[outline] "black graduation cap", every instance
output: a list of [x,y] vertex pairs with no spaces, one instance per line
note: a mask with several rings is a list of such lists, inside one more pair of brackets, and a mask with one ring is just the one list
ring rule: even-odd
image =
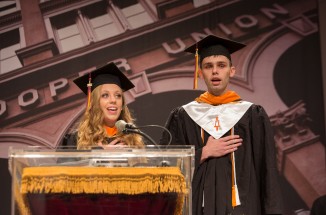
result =
[[221,55],[226,56],[231,62],[231,54],[241,49],[247,45],[238,42],[223,38],[214,36],[215,35],[208,35],[203,39],[192,45],[184,50],[184,52],[188,52],[194,54],[195,54],[196,64],[195,62],[194,84],[194,89],[197,89],[197,80],[199,72],[198,68],[201,63],[204,58],[209,56],[216,55]]
[[119,86],[123,91],[126,91],[134,87],[134,84],[124,75],[114,63],[110,63],[93,71],[73,80],[76,85],[87,95],[88,93],[88,87],[90,83],[91,85],[91,91],[92,91],[98,86],[104,84],[115,84]]
[[208,35],[208,36],[189,47],[183,51],[195,54],[198,48],[198,54],[200,58],[200,61],[206,57],[214,55],[223,55],[227,57],[227,58],[231,60],[231,54],[241,49],[247,45],[238,42],[223,38],[214,36],[215,35]]

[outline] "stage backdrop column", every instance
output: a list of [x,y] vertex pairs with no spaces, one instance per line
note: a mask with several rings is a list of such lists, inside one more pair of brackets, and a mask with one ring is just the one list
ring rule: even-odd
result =
[[26,47],[16,51],[18,57],[22,64],[24,66],[53,57],[54,55],[58,54],[58,50],[55,43],[53,39],[49,39],[46,29],[43,17],[40,7],[39,0],[30,0],[26,1],[24,0],[20,0],[21,12],[22,17],[22,21],[24,32],[23,36],[24,36]]

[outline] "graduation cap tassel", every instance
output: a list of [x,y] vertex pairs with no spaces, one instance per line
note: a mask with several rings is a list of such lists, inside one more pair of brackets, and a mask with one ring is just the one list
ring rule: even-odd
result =
[[[231,154],[232,172],[232,206],[233,208],[239,205],[241,205],[240,198],[239,199],[239,194],[236,180],[236,176],[235,159],[235,155],[233,151]],[[234,135],[234,128],[232,128],[231,131],[231,135]]]
[[87,93],[87,111],[90,107],[91,99],[91,89],[92,85],[91,80],[91,73],[89,73],[89,81],[87,85],[88,90]]
[[198,47],[196,47],[195,60],[195,65],[194,78],[194,82],[193,89],[197,89],[198,83],[198,73],[199,67],[198,69],[199,65],[199,58],[198,51]]

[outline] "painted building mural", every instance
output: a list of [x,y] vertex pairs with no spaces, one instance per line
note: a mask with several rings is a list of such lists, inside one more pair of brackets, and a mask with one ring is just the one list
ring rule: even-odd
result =
[[[1,174],[4,182],[0,191],[5,215],[10,213],[10,175],[8,171],[8,147],[13,146],[43,146],[51,148],[57,147],[65,134],[74,128],[85,108],[86,101],[84,96],[71,80],[92,70],[101,65],[114,61],[137,86],[126,94],[128,104],[137,120],[138,125],[164,125],[168,115],[173,108],[191,101],[206,89],[203,80],[199,80],[199,86],[197,90],[192,89],[194,65],[194,57],[183,52],[186,47],[210,34],[216,35],[245,43],[248,46],[231,57],[237,69],[237,75],[232,79],[230,88],[238,92],[242,98],[264,106],[271,120],[275,133],[278,163],[284,195],[286,215],[303,215],[308,214],[314,200],[318,197],[326,194],[325,149],[324,109],[323,104],[318,9],[317,1],[312,0],[161,0],[34,0],[24,1],[0,1],[0,138]],[[153,129],[144,131],[158,141],[162,131]]]

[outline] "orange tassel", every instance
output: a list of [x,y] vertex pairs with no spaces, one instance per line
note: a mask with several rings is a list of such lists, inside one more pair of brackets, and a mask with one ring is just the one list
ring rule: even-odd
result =
[[89,73],[89,83],[87,85],[88,90],[87,101],[87,111],[90,107],[91,99],[91,89],[92,85],[91,80],[91,73]]
[[[236,176],[235,161],[235,155],[233,151],[231,154],[232,173],[232,206],[233,208],[239,205],[241,205],[240,198],[239,199],[239,194],[236,180]],[[231,131],[231,135],[234,135],[234,128],[232,128]]]
[[195,60],[195,65],[194,78],[194,82],[193,89],[197,89],[198,83],[199,63],[198,47],[196,47]]
[[202,127],[201,130],[201,136],[202,142],[204,145],[204,140],[205,136],[204,135],[204,131]]

